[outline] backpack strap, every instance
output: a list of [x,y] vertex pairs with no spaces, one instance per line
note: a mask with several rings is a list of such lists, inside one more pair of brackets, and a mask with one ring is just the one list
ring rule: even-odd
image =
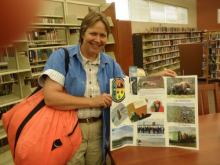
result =
[[66,75],[68,72],[70,59],[69,58],[69,53],[67,49],[65,48],[61,48],[64,50],[65,54],[65,65]]
[[[64,50],[65,54],[65,65],[66,75],[68,72],[69,68],[69,64],[70,60],[69,57],[69,53],[67,49],[65,48],[61,48]],[[40,87],[39,85],[28,97],[32,96],[33,95],[42,89],[41,85]]]

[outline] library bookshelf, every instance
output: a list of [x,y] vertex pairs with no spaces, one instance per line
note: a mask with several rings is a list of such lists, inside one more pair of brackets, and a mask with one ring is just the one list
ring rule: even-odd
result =
[[203,33],[202,37],[203,47],[203,59],[202,68],[204,72],[203,77],[206,81],[206,83],[210,83],[212,81],[220,81],[220,30],[208,30],[208,31]]
[[159,30],[157,29],[159,28],[154,28],[153,32],[147,33],[134,33],[133,36],[134,59],[134,63],[140,68],[142,68],[150,75],[155,74],[165,69],[168,69],[175,70],[180,68],[179,45],[179,44],[184,43],[192,43],[201,42],[201,33],[199,28],[194,28],[193,30],[190,28],[174,28],[170,28],[170,30],[166,30],[166,33],[163,29]]
[[[46,62],[51,53],[57,49],[74,45],[78,43],[79,37],[79,30],[81,22],[84,17],[89,11],[93,10],[101,12],[105,12],[111,4],[104,4],[102,5],[77,1],[61,0],[44,0],[42,10],[39,10],[31,25],[19,40],[13,41],[11,44],[0,47],[0,115],[1,115],[9,110],[15,105],[21,101],[37,88],[38,84],[37,79],[42,72]],[[3,143],[0,143],[0,164],[13,164],[13,161],[7,141],[7,136],[3,128],[2,122],[0,119],[0,141]],[[116,34],[112,33],[108,37],[106,48],[109,45],[115,45]],[[106,53],[116,60],[115,54],[117,52],[108,47]],[[115,26],[111,17],[107,15],[111,27],[111,31],[114,31]]]

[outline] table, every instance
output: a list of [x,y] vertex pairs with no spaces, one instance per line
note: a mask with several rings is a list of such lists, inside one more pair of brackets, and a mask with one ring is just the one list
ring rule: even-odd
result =
[[180,148],[166,147],[151,147],[131,146],[127,146],[123,148],[114,151],[110,151],[109,155],[111,159],[112,164],[119,165],[220,165],[220,112],[215,114],[211,114],[199,116],[199,150],[184,149]]

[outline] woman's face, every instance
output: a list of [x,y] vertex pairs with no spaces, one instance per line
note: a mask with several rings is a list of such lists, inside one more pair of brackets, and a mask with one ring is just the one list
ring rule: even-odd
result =
[[94,56],[95,56],[103,49],[106,44],[107,40],[107,33],[105,25],[102,21],[98,21],[94,23],[93,26],[87,28],[87,29],[83,35],[82,34],[83,42],[81,46],[81,49],[82,53],[85,57]]

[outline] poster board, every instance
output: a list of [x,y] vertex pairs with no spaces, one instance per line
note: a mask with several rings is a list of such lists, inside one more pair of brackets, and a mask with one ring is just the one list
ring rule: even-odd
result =
[[110,80],[110,92],[113,98],[113,102],[110,111],[110,149],[111,151],[128,146],[136,146],[175,147],[198,150],[199,148],[198,110],[197,76],[176,76],[175,78],[171,77],[149,76],[145,76],[143,77],[137,77],[136,83],[132,77],[121,78],[119,77]]

